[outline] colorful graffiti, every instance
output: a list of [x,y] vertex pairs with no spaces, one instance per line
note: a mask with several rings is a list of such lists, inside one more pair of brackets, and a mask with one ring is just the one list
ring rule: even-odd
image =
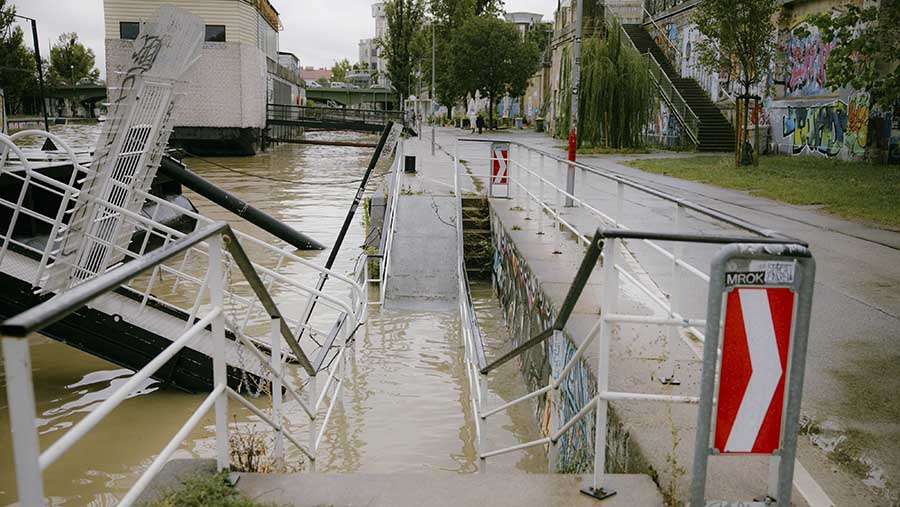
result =
[[789,107],[782,121],[782,134],[790,145],[793,154],[810,153],[818,153],[832,158],[843,152],[851,156],[858,156],[864,154],[867,141],[869,110],[869,97],[863,93],[850,98],[849,103],[838,101],[829,104],[812,107]]
[[[551,326],[555,318],[555,310],[542,289],[539,281],[529,267],[496,215],[492,214],[494,253],[493,275],[496,292],[505,311],[506,319],[514,345]],[[537,420],[542,421],[543,431],[549,430],[549,405],[555,407],[557,420],[568,421],[596,394],[596,383],[586,363],[580,360],[561,384],[560,397],[552,403],[539,403],[535,404]],[[524,355],[520,364],[528,386],[533,390],[545,386],[551,378],[556,378],[566,363],[574,355],[576,348],[568,338],[547,340],[542,346],[533,347]],[[579,421],[570,433],[563,436],[558,443],[558,456],[554,468],[559,471],[579,473],[589,472],[593,463],[594,418],[588,417]]]
[[[789,96],[812,96],[826,93],[826,64],[828,57],[835,46],[835,42],[826,42],[821,39],[818,29],[805,23],[802,23],[792,29],[786,45],[787,61],[785,83],[785,93]],[[805,37],[799,36],[803,31],[807,32]]]

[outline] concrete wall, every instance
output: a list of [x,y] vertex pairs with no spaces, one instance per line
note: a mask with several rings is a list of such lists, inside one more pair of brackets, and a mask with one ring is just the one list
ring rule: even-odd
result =
[[[827,78],[826,63],[831,52],[840,42],[824,42],[817,30],[806,22],[810,15],[831,10],[844,4],[844,0],[802,0],[785,3],[784,35],[777,45],[777,56],[770,81],[753,88],[752,93],[765,97],[759,115],[764,138],[770,141],[763,148],[775,153],[856,159],[865,156],[867,143],[871,149],[875,144],[887,152],[889,160],[900,161],[900,126],[897,112],[878,110],[867,95],[851,89],[830,90],[825,84]],[[656,22],[645,26],[683,77],[694,78],[730,116],[734,97],[744,92],[728,76],[699,66],[694,48],[701,35],[691,21],[695,6],[686,1],[654,17]],[[651,132],[673,138],[678,127],[669,122],[666,107],[657,107],[657,114]],[[799,37],[799,29],[809,30],[809,36]]]
[[[213,43],[209,42],[203,44],[200,58],[190,72],[185,95],[178,103],[175,112],[175,127],[263,127],[265,123],[265,107],[267,82],[264,56],[256,46],[238,42]],[[107,39],[106,46],[107,83],[109,87],[119,86],[122,72],[129,61],[133,45],[131,40]]]
[[[492,210],[491,215],[494,247],[493,279],[496,292],[503,308],[514,346],[550,326],[555,319],[557,312],[528,263],[518,250],[496,213]],[[536,419],[542,422],[542,432],[547,435],[551,417],[562,423],[572,418],[596,393],[596,377],[588,362],[580,361],[561,385],[559,401],[542,397],[536,405]],[[529,389],[533,390],[546,386],[551,379],[556,377],[577,349],[570,337],[566,336],[561,340],[552,338],[521,356],[518,362]],[[555,463],[551,462],[551,467],[560,472],[585,473],[593,471],[595,417],[589,416],[580,420],[569,433],[560,439]],[[653,473],[619,420],[614,407],[610,405],[607,444],[607,468],[610,473]]]

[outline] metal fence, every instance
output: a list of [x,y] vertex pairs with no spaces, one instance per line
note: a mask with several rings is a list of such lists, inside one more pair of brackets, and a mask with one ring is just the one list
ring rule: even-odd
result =
[[[42,474],[134,390],[185,347],[198,348],[213,359],[213,389],[119,504],[130,505],[209,409],[216,407],[217,466],[221,470],[229,469],[228,399],[234,400],[274,428],[274,458],[282,461],[285,439],[309,459],[310,468],[314,470],[318,450],[343,383],[346,352],[357,329],[365,322],[369,299],[361,284],[370,281],[366,272],[355,280],[296,256],[290,248],[276,246],[153,195],[140,193],[145,205],[143,214],[105,203],[110,212],[119,214],[135,234],[125,248],[106,243],[126,260],[106,270],[90,274],[90,279],[1,324],[3,347],[19,499],[24,507],[43,505]],[[35,424],[35,407],[27,335],[40,330],[89,303],[95,309],[113,294],[128,294],[130,313],[120,317],[143,326],[152,326],[163,310],[183,316],[183,327],[164,334],[172,342],[44,452],[40,451]],[[10,222],[0,234],[0,271],[38,286],[47,267],[53,265],[68,224],[65,219],[79,193],[79,181],[88,170],[61,139],[45,132],[26,131],[13,136],[0,135],[2,151],[0,178],[20,184],[12,199],[0,196],[0,206]],[[72,166],[71,176],[58,180],[31,166],[28,154],[16,145],[16,138],[26,135],[47,136],[69,156]],[[229,387],[225,370],[230,363],[258,372],[264,382],[254,387],[257,395],[266,390],[271,394],[271,407],[265,412],[238,391],[255,392],[251,386]],[[309,439],[305,445],[286,431],[282,419],[282,391],[301,406],[309,421]],[[173,214],[196,220],[194,232],[181,232],[158,221]],[[278,308],[315,303],[315,310],[308,321],[294,317]],[[19,231],[26,218],[31,221],[27,228],[45,232],[44,242],[24,238]],[[42,192],[59,204],[48,209],[25,197]],[[334,280],[328,289],[317,290],[314,283],[322,275]],[[165,275],[170,290],[161,295],[154,289]],[[327,379],[320,385],[316,379],[324,374]],[[287,364],[300,363],[299,372]],[[298,335],[310,338],[301,344]]]
[[365,109],[302,106],[287,104],[275,104],[269,103],[267,107],[267,119],[270,124],[275,124],[279,122],[298,122],[341,123],[347,124],[354,123],[376,126],[383,126],[389,121],[406,125],[409,118],[401,111],[392,111]]
[[[609,389],[609,351],[614,328],[626,325],[660,326],[664,329],[663,362],[656,375],[661,384],[680,384],[674,365],[675,347],[680,339],[687,344],[699,360],[703,355],[707,291],[710,279],[707,270],[720,245],[734,243],[806,245],[802,242],[758,227],[739,218],[672,196],[615,174],[568,160],[514,141],[492,141],[510,143],[508,170],[510,206],[525,212],[526,219],[537,221],[538,234],[544,234],[548,224],[556,237],[552,242],[557,254],[573,239],[583,246],[585,254],[553,325],[527,338],[507,352],[485,361],[478,356],[477,332],[466,342],[469,377],[475,392],[482,392],[492,370],[551,338],[559,340],[594,268],[602,260],[602,287],[599,301],[602,312],[586,336],[572,337],[578,348],[547,386],[491,409],[483,405],[482,397],[474,401],[477,419],[482,420],[519,404],[549,393],[558,398],[560,387],[598,336],[597,394],[567,421],[556,421],[544,438],[496,450],[478,450],[482,459],[539,445],[554,446],[581,419],[596,409],[593,484],[584,492],[601,498],[609,493],[603,490],[606,461],[607,413],[609,401],[634,402],[699,403],[699,397],[649,393],[614,392]],[[466,163],[490,168],[496,161],[493,150],[490,158],[465,155]],[[623,311],[634,304],[620,305],[623,299],[633,302],[638,293],[650,311]],[[801,491],[809,498],[828,498],[812,480]],[[485,180],[495,177],[490,173],[469,170],[471,178]],[[808,477],[799,462],[795,463],[802,477]],[[460,139],[464,142],[493,142],[480,139]],[[461,159],[456,145],[456,164]]]

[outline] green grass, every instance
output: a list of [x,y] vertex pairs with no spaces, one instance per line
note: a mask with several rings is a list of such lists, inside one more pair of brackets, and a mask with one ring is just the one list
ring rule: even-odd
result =
[[145,503],[143,507],[277,507],[277,504],[261,503],[251,500],[235,489],[227,481],[227,473],[223,472],[216,475],[198,474],[186,479],[180,487],[166,492],[153,501]]
[[649,172],[735,189],[797,205],[820,205],[826,211],[848,218],[872,221],[892,229],[900,229],[900,165],[875,165],[864,162],[852,162],[808,156],[793,157],[781,156],[761,157],[759,167],[747,166],[735,169],[733,156],[700,156],[674,159],[643,159],[628,161],[627,164]]

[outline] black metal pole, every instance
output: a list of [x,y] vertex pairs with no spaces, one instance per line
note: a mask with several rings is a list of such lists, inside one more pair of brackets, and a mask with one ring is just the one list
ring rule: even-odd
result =
[[[30,19],[31,23],[34,48],[34,52],[38,74],[39,87],[41,99],[41,107],[46,131],[50,131],[48,116],[46,105],[45,90],[42,65],[42,59],[40,54],[39,43],[37,28],[35,19]],[[50,139],[47,139],[43,149],[55,150],[56,148]]]
[[[377,145],[355,195],[334,245],[325,264],[325,269],[331,269],[335,261],[356,211],[362,199],[370,176],[380,157],[393,126],[393,121],[388,121],[383,130]],[[307,323],[315,306],[316,300],[315,296],[312,295],[303,316],[303,325],[300,329],[298,340],[302,337]],[[326,274],[321,274],[317,283],[316,290],[321,291],[328,277]]]
[[275,218],[267,214],[189,170],[182,164],[170,157],[164,156],[161,161],[159,169],[162,173],[204,197],[290,244],[299,250],[323,250],[325,246],[299,231],[292,228]]

